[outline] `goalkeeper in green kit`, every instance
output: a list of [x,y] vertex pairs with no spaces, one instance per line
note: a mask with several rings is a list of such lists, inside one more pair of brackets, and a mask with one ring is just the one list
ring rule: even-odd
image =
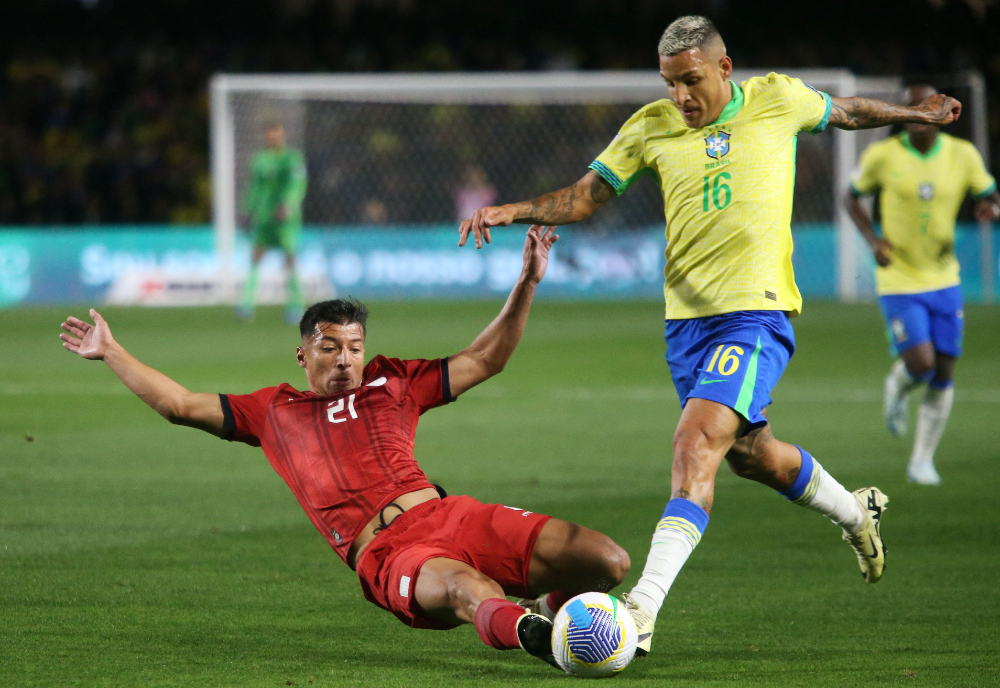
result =
[[241,319],[250,319],[253,315],[260,258],[270,249],[280,249],[284,254],[287,273],[287,321],[297,324],[304,310],[304,299],[296,273],[296,250],[302,222],[302,206],[307,186],[307,175],[304,157],[300,151],[287,147],[284,126],[278,122],[269,122],[264,129],[266,147],[253,154],[250,165],[250,180],[243,206],[252,228],[253,244],[251,265],[237,314]]

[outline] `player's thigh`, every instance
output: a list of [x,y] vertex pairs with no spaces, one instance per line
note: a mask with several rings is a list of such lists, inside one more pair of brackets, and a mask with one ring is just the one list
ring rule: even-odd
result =
[[964,306],[961,288],[957,286],[928,295],[929,299],[930,336],[935,352],[946,355],[952,359],[960,357],[962,350],[964,334]]
[[276,233],[276,240],[280,248],[289,260],[293,260],[296,255],[300,233],[301,233],[301,226],[298,222],[290,221],[286,221],[278,226]]
[[574,523],[552,518],[545,523],[537,537],[528,568],[528,582],[530,591],[536,594],[558,589],[574,593],[595,590],[609,590],[619,584],[627,574],[630,567],[629,554],[608,536],[600,532]]
[[414,590],[414,599],[428,617],[455,624],[473,622],[475,610],[483,600],[493,598],[504,598],[504,592],[500,585],[467,563],[445,557],[436,557],[425,561],[419,570]]
[[281,244],[279,234],[279,224],[272,220],[267,220],[255,226],[253,234],[253,243],[255,250],[260,249],[261,253],[271,249],[281,249]]
[[728,405],[711,400],[696,397],[689,399],[683,410],[674,434],[673,441],[676,461],[678,452],[694,447],[703,447],[714,452],[720,451],[719,460],[741,435],[746,421]]

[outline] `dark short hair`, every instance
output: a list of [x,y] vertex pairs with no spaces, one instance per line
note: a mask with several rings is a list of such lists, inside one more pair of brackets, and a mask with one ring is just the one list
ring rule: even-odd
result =
[[314,333],[320,323],[331,323],[341,325],[347,325],[353,323],[360,324],[365,335],[367,334],[366,323],[369,312],[366,306],[352,296],[347,299],[337,299],[319,302],[309,307],[305,312],[299,324],[301,337],[305,337]]

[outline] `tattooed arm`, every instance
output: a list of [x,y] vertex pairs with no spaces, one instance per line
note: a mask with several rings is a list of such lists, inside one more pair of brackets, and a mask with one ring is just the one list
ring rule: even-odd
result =
[[955,99],[936,93],[915,106],[904,106],[864,97],[831,98],[832,102],[829,125],[842,129],[851,130],[874,128],[899,123],[909,122],[942,126],[958,120],[961,110],[961,103]]
[[589,172],[573,185],[528,201],[499,206],[481,208],[461,224],[459,246],[464,246],[470,234],[474,236],[476,247],[482,249],[483,241],[491,243],[490,227],[506,226],[512,223],[525,223],[543,225],[563,225],[586,219],[604,203],[615,195],[613,187],[594,171]]

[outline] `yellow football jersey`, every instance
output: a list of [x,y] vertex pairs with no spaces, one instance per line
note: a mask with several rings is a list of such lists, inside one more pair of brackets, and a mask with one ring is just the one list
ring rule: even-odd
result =
[[831,108],[831,98],[796,79],[774,73],[745,81],[740,87],[732,82],[732,99],[714,123],[695,130],[686,125],[674,101],[664,99],[647,105],[634,114],[591,166],[621,195],[640,174],[650,169],[658,176],[662,189],[666,220],[665,298],[667,319],[696,318],[743,310],[783,310],[795,315],[801,310],[801,297],[793,275],[791,221],[797,135],[801,130],[817,133],[826,128]]
[[940,133],[926,155],[912,146],[905,132],[868,146],[861,159],[859,169],[851,183],[854,195],[866,195],[879,191],[883,235],[893,244],[892,261],[888,267],[875,269],[878,294],[906,294],[938,290],[960,284],[959,264],[955,255],[955,218],[968,191],[982,198],[995,190],[996,182],[987,171],[978,152],[970,142]]

